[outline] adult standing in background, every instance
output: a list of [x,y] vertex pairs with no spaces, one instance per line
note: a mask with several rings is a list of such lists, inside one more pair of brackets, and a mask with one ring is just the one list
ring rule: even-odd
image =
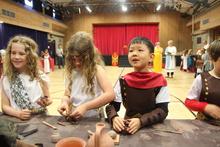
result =
[[57,60],[57,64],[59,69],[63,67],[64,66],[63,59],[63,49],[61,44],[59,44],[57,49],[56,50]]
[[176,66],[176,61],[175,57],[177,50],[175,46],[173,44],[173,40],[169,40],[168,42],[168,46],[165,50],[166,60],[165,67],[167,74],[168,79],[171,75],[171,78],[173,78],[174,73]]
[[203,61],[203,67],[202,71],[204,72],[211,71],[213,68],[213,66],[209,55],[207,51],[209,47],[209,44],[205,39],[203,48],[205,51],[205,52],[201,57]]
[[160,45],[160,42],[156,42],[154,50],[154,54],[153,67],[153,71],[156,72],[161,73],[162,71],[162,57],[163,49]]
[[206,51],[209,47],[209,42],[208,44],[207,40],[205,40],[204,43],[203,49]]

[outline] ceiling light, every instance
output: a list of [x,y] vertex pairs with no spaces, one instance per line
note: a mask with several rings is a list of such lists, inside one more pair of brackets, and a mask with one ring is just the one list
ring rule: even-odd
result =
[[156,11],[157,10],[158,12],[161,8],[161,4],[157,5]]
[[89,6],[86,6],[87,11],[90,13],[92,12],[92,11]]
[[123,12],[126,12],[127,11],[127,7],[124,5],[121,6]]

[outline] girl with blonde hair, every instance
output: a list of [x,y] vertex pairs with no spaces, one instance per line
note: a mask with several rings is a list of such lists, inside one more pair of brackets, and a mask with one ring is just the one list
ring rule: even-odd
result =
[[9,115],[17,117],[23,120],[30,119],[32,113],[37,113],[43,112],[47,109],[45,107],[52,103],[49,93],[48,82],[46,75],[38,69],[38,58],[37,51],[38,47],[34,40],[28,37],[19,35],[10,39],[6,51],[4,63],[4,72],[2,80],[2,90],[1,94],[2,102],[2,108],[3,112]]
[[[66,87],[64,96],[58,110],[61,115],[67,116],[76,120],[81,119],[83,116],[88,117],[99,115],[95,109],[99,108],[104,105],[108,103],[114,99],[114,92],[112,86],[106,76],[106,73],[101,65],[102,61],[96,49],[93,44],[93,41],[89,34],[85,32],[76,32],[70,39],[67,45],[65,60],[66,83]],[[75,109],[70,109],[73,107]]]

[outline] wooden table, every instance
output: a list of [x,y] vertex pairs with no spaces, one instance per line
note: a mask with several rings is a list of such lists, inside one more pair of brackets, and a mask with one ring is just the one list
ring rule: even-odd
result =
[[[208,123],[197,120],[165,120],[163,123],[152,126],[153,127],[144,128],[139,131],[133,135],[120,135],[120,144],[117,146],[124,147],[220,147],[220,127],[208,124]],[[65,122],[66,126],[59,125],[57,122],[59,120],[63,121],[64,119],[60,116],[40,116],[36,116],[27,122],[23,122],[17,119],[6,116],[0,116],[0,119],[9,119],[18,123],[27,123],[33,126],[39,127],[37,132],[24,138],[24,140],[30,143],[43,143],[44,147],[53,147],[56,145],[51,142],[51,135],[54,131],[53,129],[43,124],[42,121],[45,121],[57,127],[60,134],[63,138],[72,136],[76,137],[80,137],[86,141],[88,140],[88,135],[87,130],[95,131],[95,125],[99,120],[96,118],[86,118],[82,120],[78,123],[73,123]],[[109,131],[110,127],[107,122],[106,127]]]

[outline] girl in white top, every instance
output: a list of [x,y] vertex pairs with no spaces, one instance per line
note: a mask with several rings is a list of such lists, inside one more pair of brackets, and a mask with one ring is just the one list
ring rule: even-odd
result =
[[9,42],[6,51],[4,66],[4,74],[2,78],[2,90],[1,94],[2,102],[2,108],[3,112],[9,115],[17,117],[23,120],[30,119],[32,113],[42,112],[46,106],[51,105],[52,101],[49,94],[48,83],[47,76],[39,71],[38,66],[38,56],[36,52],[38,47],[36,43],[31,38],[24,36],[14,36]]
[[[58,110],[61,115],[67,116],[76,120],[77,120],[83,117],[93,116],[97,114],[95,109],[99,108],[110,102],[114,99],[114,92],[112,86],[107,78],[106,74],[103,68],[100,64],[102,61],[95,48],[94,49],[93,41],[89,34],[85,32],[78,32],[72,36],[68,42],[67,47],[65,59],[66,79],[66,87],[64,95],[62,99],[61,105],[59,106]],[[70,109],[73,107],[75,109]]]
[[46,74],[50,73],[50,60],[49,62],[50,56],[48,51],[47,48],[44,52],[44,71]]
[[188,53],[188,49],[187,49],[183,51],[183,55],[181,56],[182,62],[182,67],[184,71],[187,71],[188,67],[187,68],[187,63]]

